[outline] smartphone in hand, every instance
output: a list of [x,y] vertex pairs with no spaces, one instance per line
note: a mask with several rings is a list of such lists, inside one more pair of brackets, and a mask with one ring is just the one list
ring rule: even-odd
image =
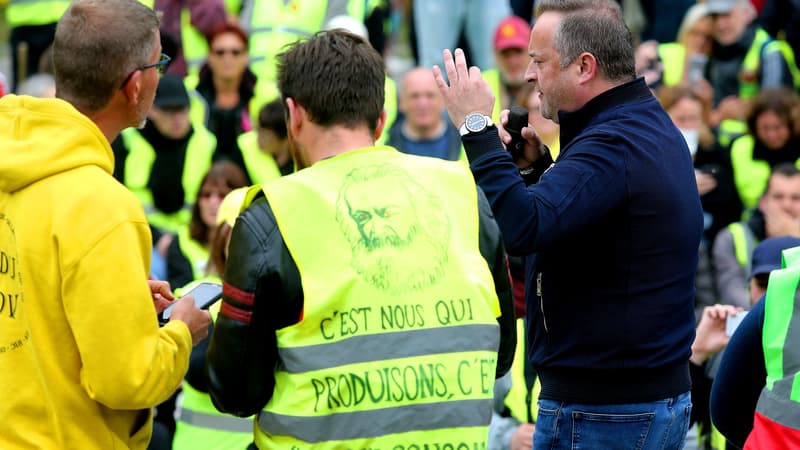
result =
[[[207,309],[222,297],[222,285],[217,283],[207,282],[201,282],[190,291],[185,293],[184,296],[193,296],[196,306],[200,309]],[[163,322],[168,321],[175,304],[175,302],[162,312]]]
[[726,320],[725,332],[727,336],[732,336],[737,328],[748,313],[748,311],[743,311],[733,315],[727,315]]

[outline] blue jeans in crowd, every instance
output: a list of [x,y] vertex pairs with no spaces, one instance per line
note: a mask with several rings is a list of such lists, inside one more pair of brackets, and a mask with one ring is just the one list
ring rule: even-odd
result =
[[459,35],[463,29],[470,51],[470,65],[477,65],[482,71],[496,67],[493,46],[495,30],[498,25],[511,11],[508,0],[413,0],[413,18],[416,30],[420,66],[430,68],[434,65],[443,66],[442,49],[454,50],[458,42]]
[[533,450],[571,449],[614,450],[667,450],[682,449],[690,421],[691,405],[690,392],[675,397],[647,403],[603,405],[565,403],[549,400],[538,400],[539,411],[534,436]]

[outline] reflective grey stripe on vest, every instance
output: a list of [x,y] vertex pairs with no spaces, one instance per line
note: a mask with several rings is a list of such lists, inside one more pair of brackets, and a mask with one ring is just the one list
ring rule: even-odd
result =
[[469,351],[498,351],[499,343],[499,325],[468,324],[456,326],[355,336],[332,343],[289,348],[279,347],[279,353],[283,365],[282,369],[290,373],[301,373],[333,367],[379,360],[389,360],[416,356]]
[[[278,25],[279,26],[254,27],[250,32],[250,36],[251,42],[255,33],[266,33],[276,31],[278,32],[295,34],[299,37],[307,37],[312,35],[308,31],[291,27],[286,27]],[[251,64],[263,61],[267,59],[265,55],[255,55],[248,58]]]
[[278,25],[276,26],[255,27],[250,30],[251,39],[254,34],[259,33],[271,32],[275,31],[285,33],[290,33],[295,34],[301,36],[311,36],[310,32],[306,30]]
[[211,429],[223,431],[249,433],[253,433],[254,424],[252,419],[239,418],[231,416],[202,413],[189,410],[183,409],[178,420],[187,424],[203,428]]
[[798,372],[797,366],[800,362],[800,345],[796,345],[800,340],[800,312],[798,308],[800,304],[800,287],[795,290],[794,303],[794,311],[790,320],[789,325],[783,347],[783,358],[782,362],[784,378],[775,382],[771,391],[765,387],[762,391],[758,401],[756,411],[785,426],[795,429],[800,429],[800,404],[791,400],[792,387]]
[[487,426],[491,419],[491,402],[487,399],[409,405],[375,410],[341,413],[312,417],[282,415],[264,411],[259,413],[258,424],[265,431],[276,436],[293,436],[306,442],[315,443],[336,440],[343,440],[374,437],[420,430],[432,430],[464,427]]
[[193,58],[185,61],[188,67],[197,68],[201,67],[207,60],[207,58],[203,57],[199,58]]

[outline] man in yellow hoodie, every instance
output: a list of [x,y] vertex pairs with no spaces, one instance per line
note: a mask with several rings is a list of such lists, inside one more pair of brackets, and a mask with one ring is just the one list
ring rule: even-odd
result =
[[135,197],[112,177],[113,154],[109,144],[125,127],[141,125],[152,103],[160,72],[169,60],[161,54],[157,13],[134,0],[75,0],[57,26],[53,55],[58,100],[9,95],[0,99],[0,419],[0,449],[145,449],[151,436],[151,408],[169,397],[179,385],[187,368],[191,347],[208,333],[209,313],[197,309],[189,297],[177,301],[170,323],[159,329],[155,313],[173,301],[166,282],[147,282],[152,238],[143,211]]

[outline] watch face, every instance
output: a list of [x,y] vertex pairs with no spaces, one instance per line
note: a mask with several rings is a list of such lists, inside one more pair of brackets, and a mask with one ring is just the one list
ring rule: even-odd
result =
[[466,117],[465,125],[468,131],[473,132],[477,132],[481,131],[488,126],[488,121],[486,117],[482,115],[478,114],[472,114]]

